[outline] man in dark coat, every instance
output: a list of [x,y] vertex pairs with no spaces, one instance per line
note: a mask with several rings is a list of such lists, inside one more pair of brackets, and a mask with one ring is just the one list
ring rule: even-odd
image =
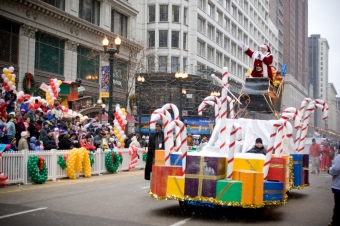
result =
[[66,131],[64,131],[61,136],[59,144],[59,150],[65,150],[72,149],[73,147],[73,143],[70,139],[70,134]]
[[53,136],[53,131],[48,129],[47,130],[47,136],[44,137],[42,141],[43,141],[43,144],[45,148],[44,149],[46,150],[57,149],[57,146],[55,140]]
[[164,150],[164,135],[162,129],[162,123],[158,122],[156,124],[156,134],[152,134],[149,139],[149,143],[147,155],[145,170],[145,172],[144,176],[145,180],[150,180],[150,174],[152,171],[152,166],[154,162],[155,154],[155,150]]
[[264,148],[262,141],[262,139],[261,138],[257,138],[255,142],[255,146],[251,149],[248,151],[247,152],[247,153],[251,153],[262,154],[266,155],[266,151],[267,152],[266,148]]

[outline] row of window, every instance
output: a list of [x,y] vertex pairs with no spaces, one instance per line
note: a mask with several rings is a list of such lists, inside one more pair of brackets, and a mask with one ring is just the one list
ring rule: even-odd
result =
[[[168,41],[169,31],[167,30],[158,30],[157,34],[156,31],[148,31],[148,47],[156,47],[156,43],[155,40],[157,39],[156,35],[158,35],[158,47],[168,47]],[[182,45],[180,45],[180,31],[171,31],[171,43],[170,47],[175,48],[183,48],[185,51],[187,48],[187,33],[182,33]]]
[[[83,19],[94,24],[99,26],[100,24],[100,7],[101,1],[93,0],[79,0],[79,18]],[[111,15],[111,32],[112,32],[121,36],[126,37],[127,37],[128,20],[127,16],[113,9],[112,8]],[[65,10],[65,0],[43,0],[43,1],[56,7],[62,10]]]
[[[185,7],[183,8],[182,17],[180,17],[180,6],[176,5],[172,5],[171,10],[171,18],[169,21],[169,5],[159,5],[159,15],[158,22],[168,22],[170,21],[176,23],[182,22],[182,23],[187,25],[188,23],[188,8]],[[149,23],[157,22],[156,21],[156,5],[149,5],[148,8],[148,19]]]
[[[180,57],[175,56],[171,57],[170,61],[170,65],[168,62],[168,57],[166,56],[157,56],[156,58],[153,56],[147,58],[148,62],[148,68],[149,72],[157,72],[155,71],[167,73],[169,68],[171,73],[175,73],[179,71],[184,71],[186,70],[187,62],[187,58],[184,58],[183,56],[183,62],[181,65],[180,61]],[[158,67],[158,71],[157,69]]]

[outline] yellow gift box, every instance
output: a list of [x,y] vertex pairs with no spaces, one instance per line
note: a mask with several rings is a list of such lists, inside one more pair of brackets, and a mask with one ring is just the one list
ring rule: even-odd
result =
[[165,165],[165,150],[155,150],[155,160],[154,165]]
[[185,178],[180,176],[168,176],[167,187],[167,196],[173,196],[179,198],[184,198],[184,192]]
[[251,159],[239,158],[235,158],[234,161],[234,165],[233,169],[234,171],[239,170],[247,170],[261,172],[263,171],[264,164],[264,160],[262,159]]
[[239,170],[233,172],[233,180],[241,181],[243,186],[242,187],[242,204],[250,205],[253,204],[263,204],[263,193],[264,183],[263,174],[264,173],[260,172],[245,170]]

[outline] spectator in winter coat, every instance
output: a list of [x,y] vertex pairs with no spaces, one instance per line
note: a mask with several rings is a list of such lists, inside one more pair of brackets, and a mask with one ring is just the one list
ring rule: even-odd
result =
[[44,122],[43,125],[43,127],[40,132],[39,140],[42,141],[43,141],[43,140],[47,135],[47,131],[49,127],[49,126],[48,122]]
[[72,149],[73,147],[73,143],[70,139],[70,136],[65,130],[64,134],[60,135],[63,137],[60,138],[59,147],[60,150],[65,150]]
[[43,150],[43,148],[40,144],[40,142],[35,138],[37,137],[33,136],[30,138],[30,150]]
[[16,130],[14,122],[15,112],[11,112],[7,115],[10,117],[6,125],[7,131],[8,129],[7,135],[10,142],[14,137],[15,139],[16,131]]
[[266,151],[267,152],[266,148],[264,148],[262,141],[262,139],[261,138],[257,138],[255,142],[255,146],[251,149],[248,151],[247,152],[247,153],[251,153],[262,154],[266,155]]
[[27,141],[27,133],[28,132],[24,131],[22,132],[21,133],[21,139],[19,140],[18,147],[18,151],[27,150],[29,149]]
[[96,149],[96,147],[92,145],[91,140],[92,137],[91,134],[87,134],[85,137],[84,136],[80,142],[80,145],[85,148],[89,151],[95,151]]
[[47,129],[47,136],[44,137],[42,141],[43,141],[43,144],[45,148],[45,150],[57,149],[57,146],[53,136],[53,130],[51,130]]

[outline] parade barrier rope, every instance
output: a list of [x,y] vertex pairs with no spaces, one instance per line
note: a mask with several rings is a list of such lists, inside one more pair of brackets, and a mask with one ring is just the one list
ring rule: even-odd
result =
[[28,174],[31,181],[37,184],[41,184],[45,182],[46,182],[47,178],[48,172],[44,158],[40,156],[30,156],[28,160],[27,166],[28,168]]

